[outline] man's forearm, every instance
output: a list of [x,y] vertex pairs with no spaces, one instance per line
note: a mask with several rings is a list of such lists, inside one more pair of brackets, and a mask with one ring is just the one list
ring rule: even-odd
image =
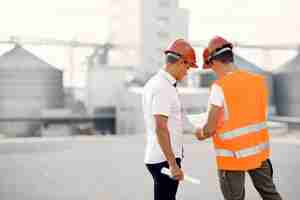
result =
[[207,122],[204,126],[202,131],[202,135],[204,139],[210,137],[215,134],[217,129],[220,117],[221,116],[223,115],[223,108],[218,106],[212,105],[211,104],[209,105],[208,116]]
[[157,129],[156,131],[157,135],[157,139],[160,146],[170,166],[172,166],[176,165],[176,158],[173,152],[171,144],[170,135],[168,130],[162,129]]

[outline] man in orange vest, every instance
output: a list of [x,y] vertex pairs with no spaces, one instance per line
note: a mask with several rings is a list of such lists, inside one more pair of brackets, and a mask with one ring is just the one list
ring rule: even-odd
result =
[[206,69],[211,68],[218,77],[211,87],[208,110],[208,119],[202,130],[196,133],[196,137],[200,140],[202,140],[212,136],[215,150],[220,184],[223,195],[226,200],[245,200],[245,172],[248,172],[256,189],[264,200],[281,200],[281,196],[277,191],[272,178],[273,173],[272,166],[269,156],[270,151],[269,140],[269,135],[266,123],[267,118],[268,94],[266,83],[263,76],[242,70],[233,64],[233,45],[222,37],[216,36],[209,42],[208,47],[204,49],[203,56],[204,61],[203,68]]

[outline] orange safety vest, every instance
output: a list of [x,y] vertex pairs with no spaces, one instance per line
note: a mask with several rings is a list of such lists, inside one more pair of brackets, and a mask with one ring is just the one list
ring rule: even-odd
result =
[[216,133],[213,137],[213,141],[216,152],[217,165],[219,169],[226,170],[239,170],[244,171],[254,169],[260,167],[262,162],[268,158],[270,153],[269,142],[269,135],[266,124],[267,100],[267,89],[264,77],[245,71],[238,70],[214,82],[221,87],[224,94],[224,98],[227,108],[228,119],[223,122],[223,125],[217,128]]

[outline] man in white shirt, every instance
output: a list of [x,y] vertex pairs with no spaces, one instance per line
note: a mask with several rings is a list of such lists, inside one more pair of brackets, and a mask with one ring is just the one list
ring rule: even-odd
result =
[[[187,118],[182,112],[182,108],[176,88],[176,81],[182,80],[190,67],[197,67],[195,53],[194,49],[183,39],[179,39],[170,44],[170,45],[165,52],[166,58],[166,63],[165,67],[150,79],[146,84],[144,88],[143,99],[143,105],[145,124],[147,135],[147,143],[145,153],[145,163],[154,180],[154,200],[175,200],[179,181],[183,179],[183,173],[180,167],[180,163],[183,156],[183,152],[182,135],[184,126]],[[169,168],[171,172],[173,179],[160,173],[163,167]]]

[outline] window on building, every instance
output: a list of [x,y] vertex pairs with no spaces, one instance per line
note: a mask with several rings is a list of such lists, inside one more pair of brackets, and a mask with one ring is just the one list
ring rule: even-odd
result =
[[157,35],[159,40],[163,40],[164,41],[169,39],[170,35],[170,33],[166,31],[162,30],[158,30],[160,31],[157,31]]
[[161,29],[162,28],[168,26],[170,23],[170,18],[166,16],[160,16],[156,18],[157,23]]
[[159,7],[163,8],[167,8],[171,7],[171,3],[170,0],[159,0],[158,5]]

